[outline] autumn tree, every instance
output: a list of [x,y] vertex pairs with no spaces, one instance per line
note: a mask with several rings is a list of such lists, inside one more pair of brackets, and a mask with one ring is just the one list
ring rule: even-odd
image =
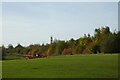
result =
[[52,44],[48,49],[47,52],[47,56],[51,56],[54,52]]
[[72,50],[71,48],[65,48],[62,52],[63,55],[73,55]]

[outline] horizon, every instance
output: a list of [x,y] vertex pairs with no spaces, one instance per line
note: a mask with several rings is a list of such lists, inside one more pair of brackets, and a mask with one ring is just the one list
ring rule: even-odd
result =
[[3,19],[2,20],[3,25],[2,34],[3,32],[2,39],[2,44],[5,46],[9,46],[7,45],[11,44],[14,46],[15,46],[19,43],[24,46],[27,46],[31,44],[45,44],[50,43],[50,36],[51,36],[56,39],[61,40],[70,40],[71,38],[76,39],[80,38],[81,37],[85,34],[89,34],[88,33],[92,36],[94,35],[94,32],[95,28],[99,28],[103,26],[109,26],[111,32],[118,31],[118,3],[116,2],[101,2],[103,3],[95,2],[72,2],[74,3],[66,2],[60,2],[62,3],[54,2],[37,2],[39,3],[33,2],[3,2],[2,7],[2,15]]

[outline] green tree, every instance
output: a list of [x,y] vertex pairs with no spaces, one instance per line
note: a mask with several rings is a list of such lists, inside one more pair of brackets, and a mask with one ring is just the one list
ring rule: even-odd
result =
[[21,54],[25,53],[24,52],[24,47],[22,45],[18,44],[15,48],[16,53]]
[[12,54],[16,53],[15,52],[14,48],[12,44],[9,44],[8,47],[7,51],[8,49],[8,53]]
[[120,45],[120,42],[119,44],[120,38],[120,33],[119,32],[117,33],[110,34],[101,41],[101,51],[104,53],[119,53],[120,51],[120,47],[119,49]]
[[66,48],[66,44],[65,41],[58,41],[56,45],[56,50],[55,51],[57,55],[59,55],[63,53],[61,52],[65,49],[63,48]]
[[6,49],[3,44],[1,48],[2,48],[2,58],[4,61],[7,51]]
[[[106,27],[98,28],[98,29],[95,29],[95,33],[94,33],[95,34],[92,40],[92,44],[91,44],[91,51],[92,53],[101,53],[101,50],[102,50],[103,46],[101,46],[101,43],[103,45],[104,42],[105,42],[105,39],[108,35],[111,34],[110,29],[108,26],[105,26]],[[104,42],[103,41],[104,41]]]
[[115,40],[116,44],[115,42],[116,49],[116,53],[120,53],[120,31],[118,31],[117,34],[113,34],[117,37],[115,37]]

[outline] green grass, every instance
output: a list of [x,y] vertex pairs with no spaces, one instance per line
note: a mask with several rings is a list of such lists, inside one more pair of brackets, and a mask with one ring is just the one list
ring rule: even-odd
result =
[[34,59],[28,60],[7,60],[3,61],[3,78],[117,78],[118,76],[118,54],[107,54],[109,55],[103,54],[96,55],[98,54],[94,55],[80,55],[62,56],[55,56],[47,58]]
[[22,55],[14,54],[8,54],[4,56],[4,59],[7,60],[14,60],[19,59],[23,59],[23,56]]

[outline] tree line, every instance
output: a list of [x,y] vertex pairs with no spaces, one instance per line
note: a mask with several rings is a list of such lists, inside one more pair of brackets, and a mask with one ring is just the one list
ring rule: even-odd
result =
[[[20,44],[19,44],[15,47],[14,48],[12,44],[10,44],[9,43],[8,48],[4,47],[4,46],[3,44],[1,48],[3,57],[4,59],[4,56],[9,54],[10,55],[18,54],[21,55],[34,55],[39,52],[40,52],[47,56],[58,55],[66,55],[83,54],[91,54],[104,53],[108,54],[106,53],[120,53],[120,31],[116,32],[111,32],[109,27],[107,26],[99,28],[98,28],[94,30],[94,35],[92,36],[89,34],[84,34],[84,36],[77,39],[76,40],[74,39],[73,38],[67,41],[61,40],[53,40],[54,41],[49,44],[44,45],[46,44],[39,45],[41,44],[30,44],[29,46],[25,47]],[[52,39],[52,37],[50,38]]]

